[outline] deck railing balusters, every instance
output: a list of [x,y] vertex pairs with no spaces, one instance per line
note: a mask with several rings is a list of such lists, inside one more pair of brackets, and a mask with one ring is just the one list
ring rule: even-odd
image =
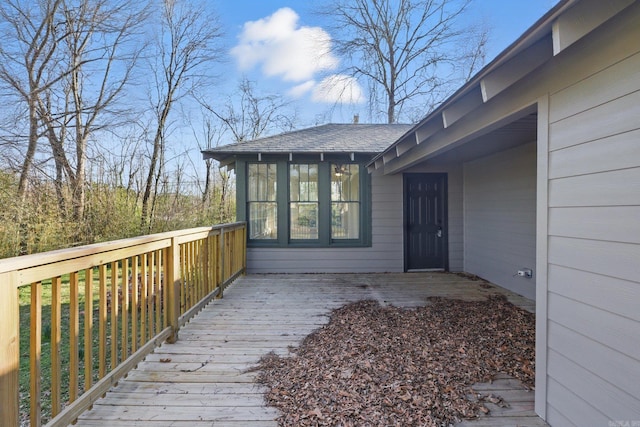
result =
[[[224,288],[246,269],[245,223],[236,223],[159,234],[15,258],[0,260],[0,403],[0,418],[2,425],[16,426],[28,419],[32,426],[40,426],[43,419],[52,418],[47,425],[69,425],[124,375],[164,340],[176,341],[180,327],[213,298],[222,296]],[[28,395],[29,401],[20,405],[20,369],[25,371],[27,382],[23,395]],[[25,315],[20,316],[20,296],[24,291],[30,304]],[[20,320],[27,323],[25,348],[20,348]],[[44,363],[49,373],[50,389],[42,390],[49,383],[43,382]],[[29,354],[28,363],[20,368],[20,354]],[[43,338],[51,347],[43,354]],[[48,297],[51,293],[51,305],[47,306]],[[47,407],[51,414],[42,413]]]

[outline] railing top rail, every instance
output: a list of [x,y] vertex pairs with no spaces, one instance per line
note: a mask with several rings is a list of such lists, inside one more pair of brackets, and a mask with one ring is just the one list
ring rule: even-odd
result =
[[221,224],[208,227],[200,227],[154,234],[134,237],[130,238],[87,245],[34,254],[2,259],[0,259],[0,274],[5,272],[16,271],[45,265],[92,255],[96,255],[121,249],[140,245],[149,244],[160,241],[177,237],[183,238],[191,234],[200,234],[204,232],[215,233],[223,230],[230,230],[244,226],[245,222],[236,222],[234,223]]

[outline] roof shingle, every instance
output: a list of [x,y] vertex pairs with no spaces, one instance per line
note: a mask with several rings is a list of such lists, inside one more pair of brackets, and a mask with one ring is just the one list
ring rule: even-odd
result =
[[382,152],[413,127],[408,124],[326,124],[324,125],[289,132],[245,142],[226,145],[201,151],[205,158],[213,158],[217,160],[223,160],[230,156],[239,154],[266,153],[367,153],[375,154]]

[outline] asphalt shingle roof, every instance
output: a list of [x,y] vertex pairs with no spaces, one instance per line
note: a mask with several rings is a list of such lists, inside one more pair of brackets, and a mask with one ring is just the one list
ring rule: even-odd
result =
[[231,144],[210,149],[203,150],[204,157],[222,160],[230,156],[239,154],[266,153],[367,153],[375,154],[382,152],[413,127],[408,124],[326,124],[320,126],[308,128],[235,144]]

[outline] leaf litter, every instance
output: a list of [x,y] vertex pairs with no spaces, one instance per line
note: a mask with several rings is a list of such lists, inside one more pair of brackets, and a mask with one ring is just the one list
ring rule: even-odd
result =
[[472,389],[472,384],[489,381],[501,372],[516,378],[529,388],[533,388],[535,365],[535,315],[513,305],[503,296],[492,296],[484,301],[465,301],[434,297],[425,306],[412,309],[384,306],[370,300],[349,304],[333,311],[329,323],[306,337],[298,348],[290,348],[291,356],[281,357],[272,353],[265,356],[254,370],[258,372],[257,382],[267,386],[266,403],[280,410],[282,414],[278,420],[280,426],[448,426],[461,420],[475,418],[490,411],[482,402],[501,403],[501,397],[492,395],[478,398]]

